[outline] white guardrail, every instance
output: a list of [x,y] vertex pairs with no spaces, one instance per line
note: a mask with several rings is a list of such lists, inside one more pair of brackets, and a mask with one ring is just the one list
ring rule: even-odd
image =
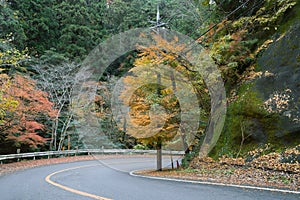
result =
[[[51,156],[68,155],[72,155],[91,154],[93,153],[98,154],[156,154],[157,150],[143,150],[123,149],[78,149],[80,150],[75,150],[55,151],[36,152],[26,153],[12,154],[4,155],[0,155],[0,161],[2,164],[2,161],[12,159],[31,158],[35,159],[37,157],[46,157],[50,158]],[[184,151],[172,151],[162,150],[162,154],[167,155],[184,155]]]

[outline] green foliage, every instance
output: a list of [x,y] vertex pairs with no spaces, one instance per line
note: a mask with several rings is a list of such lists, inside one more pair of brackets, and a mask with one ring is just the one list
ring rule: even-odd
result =
[[[284,23],[296,15],[288,14],[291,12],[297,12],[296,4],[296,0],[281,1],[281,0],[269,0],[264,2],[252,1],[247,4],[245,8],[241,8],[237,13],[241,12],[241,14],[231,16],[231,18],[225,20],[214,28],[213,28],[204,36],[199,39],[199,41],[211,49],[211,54],[213,58],[220,67],[223,73],[223,77],[227,84],[227,86],[232,86],[237,82],[242,81],[243,77],[245,71],[254,64],[258,55],[259,51],[254,51],[267,41],[274,32]],[[232,11],[242,4],[240,1],[216,1],[218,8],[221,8],[225,11]],[[246,14],[242,14],[245,10]],[[256,6],[253,9],[252,6]]]
[[[106,1],[88,0],[77,1],[65,0],[35,0],[29,1],[15,0],[9,3],[1,2],[0,31],[0,38],[12,33],[14,39],[13,43],[19,48],[28,47],[30,54],[39,57],[54,50],[65,57],[77,61],[81,60],[97,45],[103,40],[111,35],[134,28],[141,27],[148,27],[152,26],[149,20],[155,20],[156,16],[156,10],[158,2],[146,0],[130,0],[126,1],[120,0],[115,0],[107,6]],[[204,17],[198,12],[196,7],[190,2],[182,2],[174,0],[168,0],[160,3],[161,19],[166,22],[170,28],[187,34],[196,36],[196,31],[195,27],[199,26]]]
[[103,15],[106,11],[105,3],[102,1],[89,1],[85,0],[74,3],[73,1],[63,1],[59,4],[54,6],[52,10],[55,10],[55,18],[59,24],[59,29],[58,38],[52,38],[53,42],[57,42],[57,46],[51,46],[58,50],[58,52],[62,53],[68,58],[74,58],[78,60],[78,61],[88,54],[93,48],[101,42],[105,36],[106,32],[103,22]]
[[31,1],[15,0],[10,4],[12,8],[16,14],[18,19],[18,22],[23,30],[25,35],[26,39],[23,46],[29,47],[31,55],[39,56],[47,49],[48,49],[58,42],[53,39],[58,37],[58,32],[60,29],[59,25],[55,17],[55,12],[51,7],[55,2],[55,0],[37,0]]
[[101,132],[101,134],[106,136],[109,140],[114,145],[119,148],[133,148],[136,144],[136,139],[127,134],[126,133],[126,127],[127,129],[126,121],[124,121],[123,127],[118,127],[113,118],[113,114],[111,106],[111,104],[112,98],[111,100],[113,90],[117,80],[113,74],[109,80],[107,80],[99,82],[100,86],[97,91],[97,95],[95,100],[96,110],[96,114],[98,118],[99,128],[99,132]]
[[123,55],[117,59],[108,66],[100,79],[102,81],[107,81],[108,77],[114,76],[117,77],[121,77],[127,73],[133,66],[134,62],[137,57],[137,51],[131,51],[133,52],[129,52]]
[[203,22],[205,17],[203,15],[194,4],[188,1],[167,0],[163,1],[137,0],[131,0],[127,1],[119,0],[115,0],[111,4],[107,10],[107,14],[104,20],[107,28],[113,34],[125,31],[132,28],[150,27],[155,25],[150,23],[150,21],[155,21],[156,17],[157,8],[157,4],[159,4],[160,10],[161,20],[166,23],[169,28],[191,36],[192,37],[196,37],[197,29],[194,28],[198,27]]
[[266,111],[263,107],[263,102],[257,94],[249,84],[244,84],[240,89],[238,93],[239,95],[237,100],[233,102],[228,106],[226,122],[225,123],[225,127],[221,136],[216,146],[211,155],[215,157],[218,157],[224,154],[231,156],[237,156],[239,151],[242,154],[250,150],[254,147],[267,142],[273,142],[273,138],[274,132],[278,127],[278,116],[275,114],[271,114]]
[[133,149],[138,150],[146,150],[150,149],[146,146],[142,144],[138,144],[134,146]]
[[236,29],[239,29],[246,26],[250,34],[260,38],[263,38],[268,36],[276,31],[281,23],[286,21],[287,19],[285,17],[287,12],[291,10],[296,4],[297,0],[289,0],[285,1],[277,0],[269,0],[264,3],[264,4],[254,15],[247,17],[243,17],[233,23],[232,27]]
[[44,54],[45,51],[56,49],[59,54],[64,54],[65,57],[71,58],[75,58],[79,60],[84,56],[101,41],[105,34],[105,29],[102,22],[106,7],[104,1],[90,1],[86,0],[82,1],[75,1],[41,0],[26,1],[16,0],[9,3],[3,3],[0,8],[2,12],[0,18],[5,19],[0,21],[0,30],[4,30],[0,36],[4,36],[11,33],[14,39],[12,43],[16,44],[19,48],[29,47],[30,54],[39,57]]
[[[6,122],[5,121],[6,116],[10,113],[13,113],[17,107],[19,103],[18,102],[15,98],[12,97],[8,98],[3,96],[3,92],[4,94],[9,88],[10,82],[3,83],[2,81],[1,80],[0,96],[0,125],[1,125]],[[2,80],[4,75],[2,73],[0,76],[0,81],[1,79]]]
[[258,40],[256,39],[252,39],[250,40],[245,36],[247,32],[242,30],[243,31],[236,32],[232,34],[228,34],[221,37],[216,40],[213,44],[211,48],[211,56],[216,62],[219,66],[227,66],[222,68],[223,72],[223,76],[226,82],[233,83],[240,78],[240,76],[245,69],[253,63],[254,59],[252,53],[251,55],[251,50],[252,46],[256,44]]
[[[218,12],[224,15],[228,15],[228,13],[233,13],[229,16],[229,20],[238,18],[238,17],[250,15],[252,14],[258,9],[261,2],[260,0],[254,0],[250,1],[246,4],[243,4],[247,1],[228,0],[215,0],[215,1],[217,5],[217,12]],[[236,9],[239,8],[238,10]]]
[[[286,27],[299,19],[299,2],[292,0],[283,1],[279,0],[268,0],[266,1],[253,1],[228,19],[219,24],[214,28],[204,37],[200,38],[201,42],[211,49],[211,55],[219,66],[222,71],[223,77],[227,84],[227,88],[235,88],[238,81],[241,86],[237,92],[238,96],[229,96],[237,100],[229,103],[225,127],[221,137],[211,155],[215,157],[226,154],[232,157],[242,154],[254,148],[266,143],[271,143],[274,148],[272,150],[279,149],[288,144],[279,141],[275,133],[280,127],[278,114],[272,113],[267,113],[263,108],[263,102],[251,86],[242,82],[248,81],[252,71],[258,67],[255,65],[256,59],[262,54],[261,50],[267,48],[270,43],[274,41],[269,38],[277,31],[285,32]],[[218,12],[226,11],[223,16],[237,8],[242,3],[239,1],[228,1],[216,0]],[[290,134],[280,138],[290,144],[295,144],[298,140],[297,136]],[[251,5],[257,5],[252,10]]]
[[68,63],[69,59],[65,57],[65,55],[61,53],[58,53],[56,49],[52,48],[49,48],[51,49],[45,51],[43,55],[41,56],[39,60],[40,60],[41,64],[55,65],[59,65],[63,63]]
[[107,14],[104,19],[105,22],[107,27],[110,31],[113,34],[122,32],[128,30],[132,28],[141,27],[145,27],[149,25],[148,18],[149,20],[149,15],[155,16],[155,13],[156,5],[154,1],[136,0],[126,1],[120,0],[116,0],[111,4],[107,10]]
[[2,73],[11,74],[18,72],[22,72],[26,71],[26,68],[22,65],[28,61],[29,61],[30,57],[28,54],[28,49],[22,50],[21,51],[13,47],[12,47],[10,39],[1,39],[0,37],[0,70]]
[[190,164],[190,163],[193,159],[194,158],[198,155],[196,152],[192,152],[187,154],[184,156],[184,157],[181,162],[181,166],[184,168],[188,168]]
[[11,41],[12,40],[14,44],[20,48],[20,49],[24,49],[25,47],[25,43],[26,37],[25,33],[18,16],[19,11],[16,11],[12,10],[6,2],[1,1],[0,6],[0,38],[6,38],[8,35]]

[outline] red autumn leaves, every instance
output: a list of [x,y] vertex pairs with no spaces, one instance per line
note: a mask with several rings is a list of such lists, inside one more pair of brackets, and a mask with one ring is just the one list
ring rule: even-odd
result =
[[[1,81],[1,90],[2,96],[1,101],[6,103],[7,106],[4,108],[0,128],[1,139],[12,142],[17,146],[25,145],[31,148],[35,148],[40,145],[43,145],[47,140],[44,129],[46,127],[42,124],[48,121],[56,115],[56,110],[52,109],[53,104],[47,98],[48,94],[37,89],[34,81],[29,78],[16,74],[11,78],[3,73],[0,77]],[[14,105],[9,106],[14,103]]]

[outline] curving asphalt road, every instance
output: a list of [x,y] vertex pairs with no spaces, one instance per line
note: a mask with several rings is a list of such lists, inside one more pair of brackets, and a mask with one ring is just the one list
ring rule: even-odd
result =
[[117,200],[215,200],[231,200],[235,199],[252,200],[256,200],[260,199],[265,200],[287,200],[300,199],[300,194],[285,193],[251,189],[200,184],[150,179],[132,176],[128,173],[133,170],[149,168],[155,168],[155,158],[129,157],[131,158],[119,158],[102,160],[86,161],[71,163],[66,163],[47,166],[39,167],[17,172],[0,177],[0,200],[51,200],[55,199],[70,200],[86,200],[97,199],[108,200],[112,199]]

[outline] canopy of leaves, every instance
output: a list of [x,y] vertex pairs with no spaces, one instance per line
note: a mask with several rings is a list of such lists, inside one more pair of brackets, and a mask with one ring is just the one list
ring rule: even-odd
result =
[[48,94],[37,89],[35,81],[20,74],[25,72],[27,70],[23,67],[23,63],[27,61],[30,57],[26,54],[27,50],[20,51],[15,48],[10,47],[9,40],[1,40],[0,57],[0,68],[1,72],[0,79],[0,142],[3,147],[1,149],[1,153],[14,153],[16,148],[20,148],[22,146],[23,150],[28,149],[35,149],[44,145],[46,141],[45,127],[44,124],[50,119],[55,116],[56,112],[53,108],[53,104],[48,99]]
[[36,148],[41,145],[44,145],[47,139],[42,136],[43,132],[44,126],[41,122],[45,121],[56,115],[56,111],[52,109],[53,104],[47,99],[47,94],[36,89],[34,81],[20,75],[16,75],[11,79],[6,75],[1,76],[1,80],[3,91],[3,95],[4,103],[1,102],[1,110],[5,110],[5,114],[0,125],[1,137],[1,143],[10,144],[16,147],[24,146],[28,148]]
[[198,7],[190,1],[165,0],[161,1],[137,0],[118,0],[110,1],[108,5],[106,1],[90,0],[73,1],[71,0],[34,0],[30,1],[16,0],[8,0],[1,3],[1,7],[0,24],[0,37],[12,34],[14,44],[21,49],[28,47],[30,54],[38,57],[42,56],[45,52],[51,50],[71,59],[81,60],[98,44],[103,40],[113,34],[119,33],[134,28],[151,27],[156,18],[157,5],[160,5],[161,20],[166,23],[168,27],[172,29],[196,38],[199,33],[198,27],[205,21],[208,10],[206,8]]
[[[172,148],[182,149],[182,144],[187,148],[184,140],[188,140],[189,130],[179,130],[181,120],[181,114],[182,110],[179,104],[189,104],[189,100],[190,91],[195,91],[200,102],[203,112],[199,121],[203,122],[207,119],[210,106],[208,102],[209,98],[208,91],[204,83],[199,74],[191,70],[192,68],[188,62],[181,58],[174,52],[179,52],[186,47],[179,43],[176,37],[170,42],[164,39],[157,34],[153,34],[153,38],[157,44],[149,47],[139,47],[139,52],[138,57],[134,63],[134,67],[123,78],[124,88],[120,96],[124,104],[130,107],[129,119],[127,119],[127,126],[126,130],[128,134],[136,138],[145,145],[155,146],[161,144],[169,144],[172,139]],[[180,103],[177,97],[180,94],[187,98],[182,98]],[[185,83],[191,83],[191,85]]]

